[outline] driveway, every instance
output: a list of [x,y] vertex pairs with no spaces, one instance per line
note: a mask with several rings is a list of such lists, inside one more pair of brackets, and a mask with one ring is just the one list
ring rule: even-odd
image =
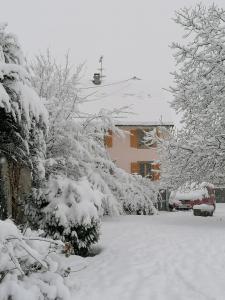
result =
[[87,267],[77,273],[75,278],[79,281],[78,292],[75,299],[90,300],[158,300],[180,300],[184,299],[197,300],[225,300],[225,204],[218,204],[214,217],[194,217],[191,212],[162,212],[158,215],[152,216],[123,216],[111,218],[104,218],[100,243],[96,246],[96,251],[101,251],[98,255],[85,259]]

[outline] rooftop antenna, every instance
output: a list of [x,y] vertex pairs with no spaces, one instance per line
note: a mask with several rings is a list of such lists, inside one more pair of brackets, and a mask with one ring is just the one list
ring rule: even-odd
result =
[[101,56],[99,60],[100,66],[99,71],[100,69],[100,75],[102,80],[103,74],[103,56]]
[[101,72],[99,73],[94,73],[94,74],[92,82],[96,85],[100,85],[102,82],[102,78],[106,76],[103,75],[103,55],[101,55],[99,59],[100,66],[101,67],[97,69]]

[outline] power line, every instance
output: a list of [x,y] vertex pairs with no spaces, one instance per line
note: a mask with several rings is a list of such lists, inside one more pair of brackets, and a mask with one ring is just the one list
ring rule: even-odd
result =
[[107,84],[96,86],[82,87],[78,89],[82,90],[91,89],[102,88],[108,86],[116,85],[122,83],[127,82],[131,80],[141,80],[141,79],[135,76],[132,77],[128,79],[115,82],[114,82]]

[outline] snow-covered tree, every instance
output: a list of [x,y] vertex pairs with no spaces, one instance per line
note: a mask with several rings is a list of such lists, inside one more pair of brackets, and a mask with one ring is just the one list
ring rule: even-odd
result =
[[16,38],[13,34],[10,34],[5,31],[6,26],[5,24],[0,26],[0,96],[1,122],[3,123],[0,129],[6,133],[1,136],[1,152],[11,159],[15,159],[28,162],[30,157],[28,155],[31,148],[29,144],[35,136],[32,131],[36,125],[41,133],[45,132],[48,121],[48,114],[43,104],[38,96],[31,86],[30,81],[30,77],[23,65],[23,56]]
[[102,194],[95,189],[87,179],[88,174],[87,170],[91,170],[91,165],[87,163],[92,160],[88,148],[92,147],[93,139],[85,133],[80,123],[75,122],[74,118],[78,116],[78,110],[77,105],[81,99],[78,97],[77,88],[78,76],[80,71],[73,73],[67,57],[64,65],[56,64],[54,60],[48,52],[46,56],[41,55],[37,57],[35,63],[30,67],[33,74],[33,84],[40,96],[45,99],[46,105],[49,111],[49,133],[47,141],[46,182],[42,189],[37,189],[34,194],[35,202],[30,202],[27,210],[29,214],[29,219],[35,224],[42,227],[48,235],[61,239],[72,244],[75,252],[82,255],[86,255],[91,244],[97,241],[99,236],[99,217],[101,214],[101,202]]
[[48,121],[48,114],[43,104],[31,85],[30,81],[30,77],[23,64],[23,56],[19,45],[15,36],[6,32],[6,24],[0,25],[0,156],[5,157],[12,166],[13,170],[17,168],[14,166],[26,165],[32,171],[33,184],[38,186],[44,175],[43,163],[45,152],[45,137]]
[[213,5],[207,8],[200,4],[193,8],[185,8],[176,12],[175,22],[183,28],[185,32],[184,38],[185,44],[173,43],[171,48],[176,51],[174,55],[177,65],[177,70],[173,73],[174,79],[174,86],[169,89],[173,95],[172,107],[182,115],[182,129],[175,134],[170,135],[170,139],[167,139],[162,147],[164,150],[164,160],[168,162],[164,173],[170,180],[172,185],[182,184],[186,181],[207,181],[216,184],[224,184],[225,180],[225,108],[224,104],[225,92],[225,10]]

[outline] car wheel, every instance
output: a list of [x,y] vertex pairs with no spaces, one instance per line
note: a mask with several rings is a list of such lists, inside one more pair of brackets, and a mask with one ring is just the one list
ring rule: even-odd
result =
[[173,210],[173,206],[169,205],[169,211],[172,212]]

